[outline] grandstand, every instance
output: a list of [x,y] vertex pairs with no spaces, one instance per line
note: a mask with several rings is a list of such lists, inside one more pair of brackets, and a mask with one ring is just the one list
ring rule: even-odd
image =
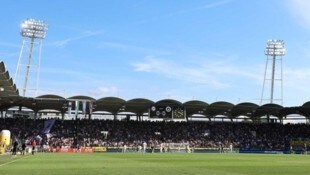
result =
[[[183,103],[172,99],[165,99],[155,102],[148,99],[138,98],[127,100],[115,97],[107,97],[96,99],[92,97],[76,95],[72,97],[66,98],[56,95],[50,94],[33,97],[24,97],[20,96],[18,91],[2,61],[0,64],[0,92],[1,104],[0,102],[1,117],[11,117],[20,115],[31,116],[31,118],[44,118],[53,116],[62,119],[67,119],[86,118],[90,119],[94,117],[104,119],[111,117],[116,120],[117,117],[138,120],[150,120],[156,118],[167,120],[178,120],[183,119],[187,121],[194,120],[204,120],[213,121],[217,120],[226,121],[240,121],[240,116],[246,117],[246,121],[259,122],[276,122],[283,123],[290,114],[299,114],[289,120],[296,120],[303,119],[308,121],[310,114],[310,102],[306,102],[300,106],[292,107],[285,107],[274,103],[265,104],[260,106],[254,103],[248,102],[243,102],[235,105],[224,101],[220,101],[209,104],[207,102],[196,100],[188,101]],[[153,113],[152,110],[154,107],[157,108]],[[162,115],[163,111],[165,115]]]
[[[300,152],[308,150],[309,124],[294,125],[290,124],[283,124],[289,114],[298,114],[308,121],[310,112],[309,102],[297,107],[285,107],[275,104],[265,104],[261,106],[253,103],[247,102],[234,105],[228,102],[220,101],[209,104],[198,100],[189,101],[184,103],[171,99],[165,99],[155,102],[148,99],[139,98],[127,100],[115,97],[106,97],[97,99],[86,96],[75,96],[67,98],[51,94],[34,97],[20,97],[19,93],[2,61],[0,67],[0,85],[1,89],[0,96],[1,100],[0,107],[1,112],[0,129],[10,130],[14,139],[25,141],[29,144],[31,140],[36,139],[41,151],[54,151],[83,148],[84,151],[88,149],[103,151],[119,151],[125,148],[138,151],[141,146],[146,142],[148,151],[161,152],[161,145],[168,145],[170,151],[175,152],[188,146],[196,152],[209,151],[238,150],[239,152],[251,150],[270,151],[278,151],[284,153],[295,151]],[[292,118],[296,120],[301,118]]]
[[[5,67],[3,61],[0,64],[0,92],[1,104],[0,102],[1,117],[10,116],[31,116],[31,118],[57,117],[61,119],[90,118],[94,117],[103,119],[113,117],[116,121],[117,117],[130,119],[133,117],[139,121],[147,119],[158,118],[166,120],[172,119],[176,120],[183,119],[187,121],[197,119],[202,120],[206,119],[212,121],[219,120],[240,121],[240,116],[246,117],[246,121],[259,122],[278,122],[283,123],[290,114],[298,114],[288,120],[297,120],[302,119],[308,121],[310,114],[310,102],[306,102],[300,106],[294,107],[284,107],[273,103],[265,104],[260,106],[250,102],[244,102],[235,105],[224,101],[220,101],[209,104],[207,102],[196,100],[188,101],[183,103],[172,99],[165,99],[155,102],[148,99],[138,98],[132,99],[127,101],[123,99],[115,97],[107,97],[96,99],[92,97],[84,96],[75,96],[67,98],[52,94],[43,95],[35,97],[21,97],[17,88]],[[157,106],[157,114],[151,111]],[[172,109],[168,112],[164,109],[168,107]]]

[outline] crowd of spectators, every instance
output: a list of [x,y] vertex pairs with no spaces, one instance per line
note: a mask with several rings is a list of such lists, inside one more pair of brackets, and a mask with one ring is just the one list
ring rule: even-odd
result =
[[102,146],[107,147],[120,147],[124,145],[131,147],[137,147],[144,142],[149,146],[157,147],[162,143],[187,143],[194,148],[205,148],[216,149],[221,147],[226,148],[232,145],[234,148],[247,149],[281,150],[290,149],[290,140],[298,138],[310,138],[310,125],[306,124],[295,124],[263,123],[258,124],[252,123],[232,122],[204,122],[192,121],[188,122],[146,121],[94,120],[56,120],[49,134],[42,134],[44,123],[47,119],[39,119],[35,120],[31,119],[15,118],[0,118],[0,130],[6,129],[11,131],[12,138],[22,140],[28,142],[33,139],[36,139],[38,144],[42,146],[47,146],[57,148]]

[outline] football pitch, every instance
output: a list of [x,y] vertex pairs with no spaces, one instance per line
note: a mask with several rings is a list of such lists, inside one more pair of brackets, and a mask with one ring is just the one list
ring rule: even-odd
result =
[[205,153],[201,154],[195,153],[191,154],[181,153],[144,153],[146,154],[138,153],[39,153],[35,155],[30,155],[13,157],[10,155],[0,155],[0,175],[80,175],[126,175],[130,174],[135,175],[221,175],[281,175],[310,174],[310,155],[288,155],[280,154],[276,155],[258,154],[209,154]]

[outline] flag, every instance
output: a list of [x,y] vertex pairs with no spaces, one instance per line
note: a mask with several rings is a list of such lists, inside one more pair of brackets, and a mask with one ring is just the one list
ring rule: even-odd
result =
[[37,135],[36,138],[38,140],[41,142],[42,141],[42,137],[39,135]]
[[79,110],[79,101],[77,99],[75,102],[75,114],[77,117]]
[[93,109],[93,102],[91,100],[89,103],[89,114],[92,115]]
[[53,135],[49,133],[47,134],[46,135],[47,139],[51,139],[49,138],[53,137]]
[[55,122],[55,119],[48,119],[50,120],[45,120],[44,123],[44,127],[42,131],[43,134],[47,134],[51,132],[50,131],[52,128]]
[[86,101],[82,101],[82,114],[85,115],[86,113]]
[[70,100],[68,103],[68,117],[70,118],[72,107],[72,102]]

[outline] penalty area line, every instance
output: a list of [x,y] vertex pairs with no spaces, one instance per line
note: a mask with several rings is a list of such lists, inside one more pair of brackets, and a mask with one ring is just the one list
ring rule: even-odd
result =
[[0,167],[10,164],[25,158],[29,156],[24,156],[26,157],[22,157],[8,162],[1,164],[0,163]]

